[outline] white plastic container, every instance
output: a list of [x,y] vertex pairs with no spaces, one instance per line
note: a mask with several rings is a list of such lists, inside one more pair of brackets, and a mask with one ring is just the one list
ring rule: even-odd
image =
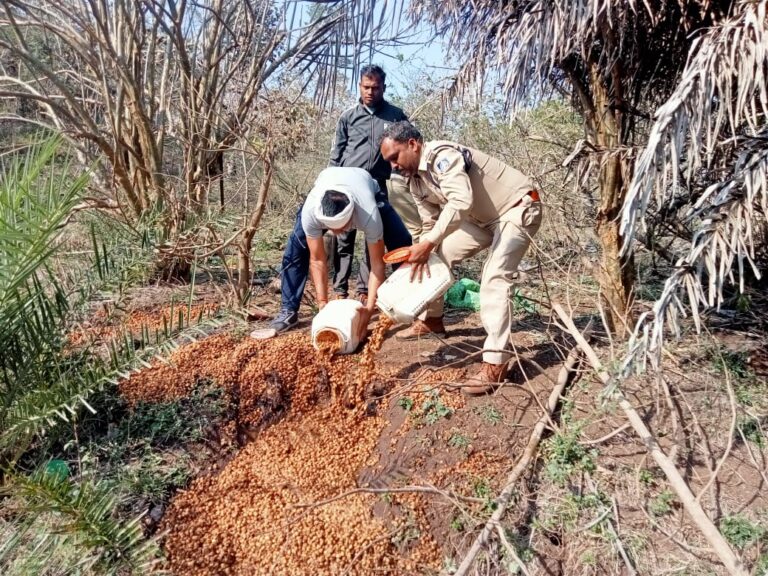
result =
[[411,265],[406,263],[400,266],[379,288],[377,294],[377,307],[386,315],[396,322],[406,324],[412,323],[414,319],[426,309],[430,302],[442,297],[453,283],[453,277],[447,264],[437,254],[431,253],[428,262],[430,277],[424,274],[420,283],[418,280],[410,281]]
[[333,333],[339,338],[341,345],[338,353],[347,354],[354,352],[360,343],[359,337],[361,317],[360,312],[364,307],[361,302],[351,299],[331,300],[313,319],[311,333],[314,348],[319,349],[317,338],[322,332],[329,331]]

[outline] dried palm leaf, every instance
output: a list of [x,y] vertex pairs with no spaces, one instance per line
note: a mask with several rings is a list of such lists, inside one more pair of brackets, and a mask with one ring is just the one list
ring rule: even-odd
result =
[[656,362],[663,344],[665,326],[680,336],[680,320],[687,312],[681,298],[685,296],[697,330],[701,328],[700,309],[722,305],[724,285],[736,283],[743,292],[746,264],[756,278],[761,276],[755,257],[755,232],[760,223],[765,224],[768,204],[768,133],[764,128],[768,112],[768,25],[766,0],[757,2],[739,1],[732,17],[713,28],[694,43],[680,84],[668,101],[658,110],[647,146],[635,166],[635,176],[622,214],[622,231],[626,240],[624,251],[631,250],[631,240],[644,228],[644,219],[652,204],[663,208],[681,195],[689,195],[694,179],[721,167],[723,147],[732,146],[734,161],[728,175],[705,189],[682,216],[682,220],[696,229],[687,255],[678,262],[651,314],[641,317],[635,330],[633,346],[626,363],[627,369],[641,352],[649,352]]

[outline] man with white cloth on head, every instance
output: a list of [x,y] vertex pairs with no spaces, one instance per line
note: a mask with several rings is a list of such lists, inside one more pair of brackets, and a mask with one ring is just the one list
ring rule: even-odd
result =
[[322,236],[326,230],[337,235],[354,228],[363,231],[370,255],[371,269],[368,298],[361,325],[365,327],[375,308],[377,291],[384,278],[384,251],[411,245],[411,237],[400,218],[368,172],[360,168],[344,167],[328,167],[320,173],[312,189],[297,214],[295,225],[284,252],[281,271],[281,311],[269,326],[280,333],[295,326],[298,321],[298,312],[308,275],[315,286],[318,305],[322,308],[328,303],[328,274],[327,257]]

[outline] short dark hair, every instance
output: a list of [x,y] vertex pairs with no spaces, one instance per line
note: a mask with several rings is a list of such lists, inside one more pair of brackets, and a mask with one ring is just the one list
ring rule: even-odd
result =
[[364,77],[378,76],[381,79],[382,83],[386,83],[386,74],[380,66],[371,64],[373,65],[367,65],[361,68],[360,73],[360,81],[362,81]]
[[349,205],[350,201],[349,197],[345,194],[334,190],[327,190],[325,193],[321,201],[321,206],[323,214],[330,217],[335,216],[344,210]]
[[405,143],[412,139],[423,142],[423,137],[419,130],[412,124],[409,121],[405,120],[390,124],[383,132],[381,139],[388,138],[396,142]]

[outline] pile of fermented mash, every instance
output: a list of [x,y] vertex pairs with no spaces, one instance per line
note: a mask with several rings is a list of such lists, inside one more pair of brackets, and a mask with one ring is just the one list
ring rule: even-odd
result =
[[[260,432],[218,474],[199,478],[174,498],[160,526],[167,534],[165,548],[171,572],[181,575],[228,574],[332,575],[351,574],[409,574],[440,570],[440,552],[420,511],[420,496],[401,496],[400,505],[413,509],[400,520],[388,521],[374,517],[372,510],[381,495],[360,492],[344,495],[356,488],[359,471],[368,464],[385,421],[366,410],[366,396],[370,382],[392,377],[376,370],[374,354],[380,348],[388,322],[380,321],[361,356],[333,356],[329,350],[315,351],[305,334],[291,334],[267,341],[237,340],[221,334],[181,348],[165,362],[135,374],[121,384],[121,391],[130,403],[167,401],[188,395],[202,378],[211,380],[238,398],[238,425],[251,425]],[[403,534],[421,534],[403,546]],[[281,417],[270,420],[278,410]]]

